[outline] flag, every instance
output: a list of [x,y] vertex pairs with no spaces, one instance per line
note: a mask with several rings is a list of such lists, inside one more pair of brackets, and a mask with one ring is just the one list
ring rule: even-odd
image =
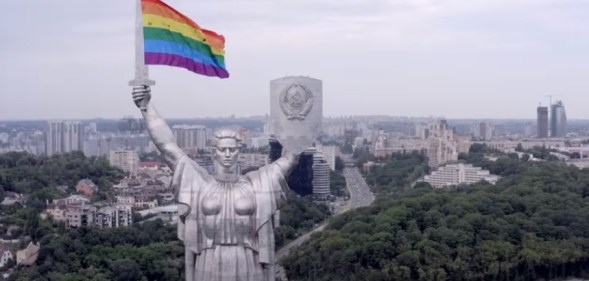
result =
[[192,20],[160,0],[141,0],[144,38],[145,65],[165,65],[181,67],[202,75],[224,78],[229,77],[224,60],[224,48],[225,40],[223,36],[211,31],[202,28]]

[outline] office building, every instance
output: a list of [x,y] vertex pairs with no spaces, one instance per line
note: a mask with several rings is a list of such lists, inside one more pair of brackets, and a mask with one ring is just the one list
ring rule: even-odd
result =
[[428,183],[436,188],[440,188],[448,186],[463,184],[472,184],[484,180],[494,185],[499,180],[499,176],[491,175],[490,172],[479,167],[475,167],[469,164],[461,164],[453,164],[444,166],[431,173],[431,175],[425,176],[423,181]]
[[200,125],[177,125],[172,128],[172,130],[176,138],[177,144],[181,149],[206,149],[207,133],[207,127]]
[[111,150],[109,160],[111,166],[119,168],[126,172],[137,172],[139,165],[139,157],[137,151],[133,150]]
[[563,138],[566,136],[566,132],[567,120],[566,115],[565,108],[561,100],[551,105],[550,128],[550,137],[557,138]]
[[45,150],[48,156],[82,150],[82,130],[81,123],[77,121],[48,121],[48,128],[45,135],[45,142],[46,148]]
[[325,200],[329,199],[330,193],[330,167],[322,153],[314,149],[313,154],[313,167],[312,165],[313,173],[312,185],[313,187],[313,195],[315,199],[320,200]]
[[128,226],[132,224],[132,207],[128,205],[117,205],[115,206],[110,206],[104,207],[99,209],[96,214],[95,225],[99,228],[115,228],[123,226]]
[[495,128],[492,124],[485,122],[481,122],[476,124],[473,126],[473,139],[479,141],[487,141],[492,140],[495,134]]
[[549,133],[548,127],[549,129],[548,107],[544,107],[540,106],[537,109],[537,138],[547,138]]
[[454,134],[452,130],[448,128],[446,120],[441,119],[429,124],[427,131],[427,139],[428,143],[427,148],[427,154],[429,161],[429,166],[434,168],[452,161],[458,161],[458,145],[454,138]]

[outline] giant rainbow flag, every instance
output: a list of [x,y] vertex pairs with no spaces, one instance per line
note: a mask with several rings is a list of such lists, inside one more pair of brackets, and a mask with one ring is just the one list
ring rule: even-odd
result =
[[202,28],[192,20],[160,0],[141,0],[143,16],[144,47],[145,55],[145,64],[156,65],[167,65],[181,67],[202,75],[224,78],[229,77],[224,60],[224,37],[213,32]]

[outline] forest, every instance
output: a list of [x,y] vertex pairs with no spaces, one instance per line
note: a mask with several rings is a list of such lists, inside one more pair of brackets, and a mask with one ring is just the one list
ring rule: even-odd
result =
[[331,219],[326,230],[315,235],[281,262],[286,269],[289,280],[429,280],[528,281],[572,276],[587,277],[589,261],[589,170],[576,168],[557,161],[528,161],[513,154],[507,155],[483,146],[474,145],[468,154],[461,155],[460,160],[482,166],[503,177],[495,186],[482,182],[469,186],[459,186],[443,189],[433,189],[426,184],[411,188],[411,182],[425,170],[426,159],[418,154],[392,155],[383,166],[375,169],[366,177],[374,186],[378,199],[372,206],[351,211]]
[[[115,280],[126,281],[149,280],[184,280],[183,244],[178,240],[175,225],[168,225],[159,220],[136,223],[131,226],[112,229],[98,229],[91,226],[77,229],[66,229],[63,223],[40,219],[39,213],[45,206],[45,200],[64,197],[68,195],[54,187],[65,184],[70,192],[74,192],[73,187],[80,179],[89,178],[98,184],[100,197],[109,199],[112,185],[123,176],[123,172],[110,166],[106,158],[85,157],[80,151],[66,154],[49,157],[39,157],[25,153],[9,153],[0,155],[0,191],[11,191],[25,194],[29,197],[26,205],[0,206],[0,231],[6,232],[6,226],[15,225],[20,227],[18,249],[24,248],[30,240],[40,242],[41,248],[36,265],[29,267],[20,267],[12,274],[9,280],[71,281],[84,280]],[[310,197],[300,197],[290,191],[287,195],[287,204],[280,211],[280,226],[275,230],[276,236],[275,243],[277,249],[292,240],[305,233],[331,215],[331,210],[327,205],[314,202]],[[337,189],[346,183],[339,179]]]

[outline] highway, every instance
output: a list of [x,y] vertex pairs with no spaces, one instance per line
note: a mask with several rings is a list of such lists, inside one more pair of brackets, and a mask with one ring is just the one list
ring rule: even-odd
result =
[[[353,162],[348,161],[346,166],[343,171],[343,174],[346,179],[346,185],[350,194],[350,198],[345,205],[336,208],[336,216],[348,210],[366,206],[368,206],[373,202],[375,198],[373,194],[363,178],[357,168],[353,166]],[[285,257],[290,253],[292,249],[297,247],[309,239],[312,234],[323,230],[327,224],[326,221],[309,232],[283,247],[276,252],[275,260],[278,261]],[[276,276],[282,280],[287,281],[286,275],[283,268],[276,263]]]
[[369,206],[375,200],[374,194],[370,190],[364,179],[360,173],[357,168],[347,167],[343,169],[343,174],[346,179],[347,188],[350,193],[350,199],[348,202],[348,209],[352,209],[360,207]]

